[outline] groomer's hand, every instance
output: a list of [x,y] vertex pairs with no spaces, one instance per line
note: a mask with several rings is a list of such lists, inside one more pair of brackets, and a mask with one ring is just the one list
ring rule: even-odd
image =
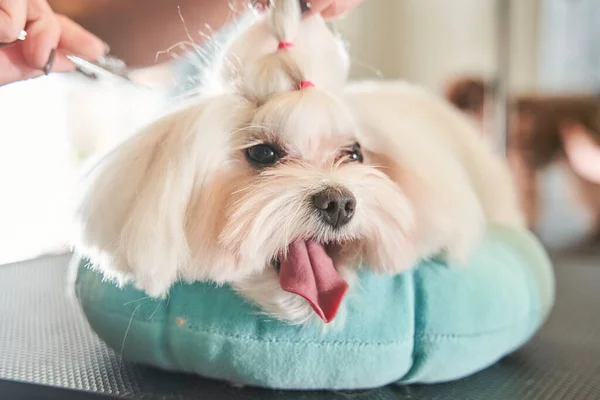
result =
[[315,13],[321,13],[322,17],[326,19],[331,19],[342,15],[349,11],[360,4],[363,0],[307,0],[310,4],[310,10],[308,15]]
[[[73,54],[91,60],[96,59],[104,54],[107,49],[105,44],[98,38],[68,18],[54,13],[46,0],[0,0],[0,44],[9,44],[0,46],[0,85],[20,80],[37,77],[47,72],[62,72],[74,70],[75,66],[66,58],[66,54]],[[21,30],[25,30],[27,35],[24,41],[16,40]]]

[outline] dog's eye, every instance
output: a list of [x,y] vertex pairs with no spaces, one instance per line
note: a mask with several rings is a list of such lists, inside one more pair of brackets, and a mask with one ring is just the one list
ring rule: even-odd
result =
[[279,159],[277,152],[271,146],[264,144],[260,144],[248,148],[246,151],[247,159],[252,163],[259,166],[268,166],[274,164]]
[[349,148],[345,151],[347,157],[347,161],[350,162],[358,162],[362,163],[363,161],[363,157],[359,143],[355,143]]

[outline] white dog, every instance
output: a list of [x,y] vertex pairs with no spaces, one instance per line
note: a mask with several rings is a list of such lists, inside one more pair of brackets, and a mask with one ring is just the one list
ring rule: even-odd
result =
[[205,280],[229,284],[269,314],[290,323],[305,323],[317,315],[326,323],[333,319],[358,268],[367,266],[378,272],[397,274],[413,266],[417,261],[443,253],[451,262],[464,263],[490,221],[513,225],[523,224],[515,191],[507,168],[479,137],[469,122],[443,100],[405,83],[369,83],[347,86],[348,59],[344,48],[317,16],[302,21],[297,1],[280,0],[252,26],[242,32],[224,48],[202,97],[157,121],[110,152],[85,175],[77,216],[77,249],[108,277],[120,283],[131,282],[152,296],[165,296],[174,282]]

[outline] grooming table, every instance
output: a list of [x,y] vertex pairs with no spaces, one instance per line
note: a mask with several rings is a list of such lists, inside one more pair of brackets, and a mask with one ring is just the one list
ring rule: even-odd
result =
[[569,254],[554,254],[557,283],[557,300],[555,308],[546,325],[526,346],[488,369],[460,381],[429,386],[393,386],[358,392],[290,392],[234,387],[226,383],[213,381],[193,376],[169,373],[125,362],[116,353],[105,346],[89,328],[76,303],[66,296],[66,274],[70,255],[48,256],[24,262],[0,266],[0,398],[74,399],[132,398],[137,399],[262,399],[337,399],[350,397],[355,400],[417,399],[484,399],[488,400],[523,399],[600,399],[600,268],[600,245],[594,250],[582,250]]

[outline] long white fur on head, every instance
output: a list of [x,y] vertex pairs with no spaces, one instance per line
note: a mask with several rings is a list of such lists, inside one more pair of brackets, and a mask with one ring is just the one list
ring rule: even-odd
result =
[[[270,14],[261,18],[247,29],[241,31],[238,37],[232,41],[224,56],[227,62],[217,63],[224,68],[221,74],[225,87],[229,83],[234,82],[234,90],[241,90],[246,97],[263,101],[271,94],[295,89],[300,80],[309,80],[318,86],[331,91],[340,92],[343,88],[347,79],[349,67],[349,59],[343,42],[330,31],[320,16],[313,16],[302,20],[297,0],[275,1]],[[279,42],[289,42],[294,45],[290,48],[278,50]]]
[[300,5],[300,1],[280,0],[272,0],[272,8],[269,20],[270,20],[271,28],[276,38],[279,42],[291,42],[298,37],[302,17]]
[[262,127],[266,130],[272,132],[295,151],[296,155],[310,162],[317,163],[319,161],[332,163],[331,156],[335,155],[328,151],[331,144],[340,147],[352,144],[356,124],[351,114],[342,102],[334,96],[317,87],[284,93],[273,97],[258,109],[252,122],[253,126]]
[[201,101],[160,119],[126,141],[101,160],[82,182],[82,195],[79,202],[76,219],[75,245],[78,250],[89,256],[93,264],[98,265],[108,277],[122,282],[131,279],[151,296],[163,296],[178,277],[181,268],[189,263],[190,255],[185,228],[187,207],[192,194],[212,180],[229,155],[227,149],[230,132],[245,118],[248,102],[237,95],[224,95],[220,97]]

